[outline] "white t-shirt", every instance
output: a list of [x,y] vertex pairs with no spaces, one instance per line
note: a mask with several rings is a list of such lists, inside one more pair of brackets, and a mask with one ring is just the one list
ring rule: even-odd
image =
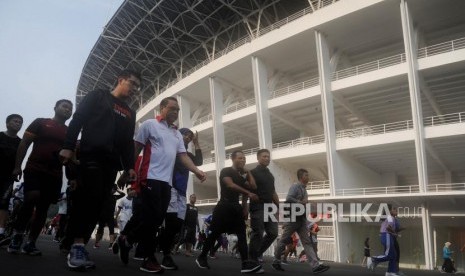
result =
[[133,200],[126,197],[124,197],[119,201],[118,208],[121,209],[118,220],[123,220],[127,221],[131,218],[132,214],[132,204]]
[[177,154],[186,152],[186,151],[181,133],[174,127],[167,125],[166,121],[157,119],[151,119],[142,123],[134,139],[137,142],[145,146],[143,151],[143,155],[139,179],[143,180],[150,179],[167,182],[171,185],[174,166]]

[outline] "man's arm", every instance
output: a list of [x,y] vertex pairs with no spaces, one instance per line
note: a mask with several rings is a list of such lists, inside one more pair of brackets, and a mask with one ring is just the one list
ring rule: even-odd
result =
[[300,195],[300,190],[298,186],[294,184],[294,185],[291,186],[288,192],[288,194],[286,198],[286,202],[293,203],[302,203],[302,201],[298,199],[299,193]]
[[77,138],[85,122],[89,119],[92,114],[92,112],[95,108],[95,103],[99,101],[97,95],[98,97],[99,92],[94,91],[87,94],[80,103],[74,114],[72,119],[69,124],[67,131],[66,136],[64,143],[63,148],[59,153],[59,156],[64,165],[72,159],[74,154],[73,152],[76,146]]
[[194,136],[193,141],[193,142],[195,150],[195,155],[192,155],[194,164],[197,166],[201,166],[203,163],[203,155],[201,150],[200,147],[198,139],[198,134],[197,130]]
[[137,159],[137,154],[135,157],[134,152],[135,148],[133,145],[133,141],[135,126],[135,118],[136,114],[135,113],[131,111],[131,115],[133,116],[131,119],[129,128],[126,134],[125,135],[125,139],[126,141],[121,151],[122,153],[121,158],[122,156],[122,162],[123,168],[125,171],[129,171],[130,169],[134,169],[134,164]]
[[252,200],[250,201],[258,201],[259,199],[257,195],[253,193],[246,189],[245,189],[238,185],[234,183],[231,177],[223,177],[223,179],[222,179],[226,186],[228,188],[232,190],[240,193],[246,196]]
[[36,135],[32,133],[26,131],[24,134],[22,139],[19,145],[17,150],[15,163],[15,167],[12,173],[13,178],[17,181],[21,180],[22,172],[21,165],[22,165],[28,149],[35,139]]
[[276,192],[274,192],[273,195],[273,199],[272,199],[274,204],[278,206],[280,201],[279,202],[279,198]]
[[202,182],[206,180],[206,174],[202,171],[197,168],[189,156],[184,152],[185,153],[179,153],[178,156],[182,163],[187,169],[195,174],[198,179],[202,181]]
[[247,176],[246,188],[251,190],[255,190],[257,189],[257,185],[256,184],[255,179],[252,174],[251,171],[246,171],[247,175],[246,178]]

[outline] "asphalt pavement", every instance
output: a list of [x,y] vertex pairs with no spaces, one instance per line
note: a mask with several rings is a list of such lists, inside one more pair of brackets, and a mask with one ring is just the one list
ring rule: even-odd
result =
[[[57,243],[53,242],[51,236],[41,236],[36,246],[43,252],[42,256],[29,256],[19,254],[15,255],[7,253],[6,248],[0,248],[0,276],[20,276],[25,275],[30,276],[41,275],[54,276],[86,274],[95,276],[100,275],[125,276],[129,274],[134,275],[146,275],[150,274],[139,270],[139,266],[140,262],[132,259],[133,250],[130,261],[128,265],[124,265],[120,262],[118,257],[108,250],[108,242],[103,241],[100,248],[95,249],[88,245],[88,249],[91,258],[96,264],[96,269],[83,272],[70,271],[66,264],[66,256],[59,252]],[[195,276],[200,275],[204,276],[215,275],[227,276],[240,275],[240,260],[234,258],[227,254],[218,253],[218,259],[210,259],[209,263],[212,269],[208,270],[198,268],[193,257],[187,257],[181,254],[172,257],[179,267],[178,271],[165,271],[163,275],[170,275]],[[386,267],[378,267],[375,272],[368,271],[367,269],[358,265],[343,264],[339,263],[324,262],[332,267],[331,269],[321,274],[326,276],[346,275],[361,276],[365,275],[374,276],[380,276],[385,275]],[[287,275],[291,276],[302,275],[312,275],[311,269],[309,265],[305,263],[290,262],[290,265],[282,267],[287,271],[281,272],[276,271],[271,268],[271,259],[267,258],[263,266],[266,275],[280,276]],[[446,275],[436,271],[431,271],[407,269],[402,269],[405,275],[411,276]],[[161,254],[159,257],[159,261],[161,261]]]

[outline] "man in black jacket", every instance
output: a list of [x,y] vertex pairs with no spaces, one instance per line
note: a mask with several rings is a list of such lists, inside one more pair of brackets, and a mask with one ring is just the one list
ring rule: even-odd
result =
[[78,136],[81,131],[78,185],[75,192],[66,234],[67,238],[75,239],[68,256],[68,266],[73,269],[80,269],[93,267],[94,263],[90,261],[84,245],[88,241],[95,226],[102,209],[102,204],[111,194],[111,189],[115,182],[117,171],[124,170],[133,180],[136,176],[134,166],[134,148],[133,139],[136,114],[125,102],[130,96],[138,91],[140,87],[141,78],[139,74],[130,70],[123,70],[118,76],[116,86],[112,91],[98,90],[88,93],[80,103],[69,126],[63,149],[59,154],[65,164],[71,160]]

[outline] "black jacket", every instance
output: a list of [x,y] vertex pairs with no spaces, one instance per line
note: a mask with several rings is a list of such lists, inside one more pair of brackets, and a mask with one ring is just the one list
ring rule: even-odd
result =
[[69,125],[64,145],[64,149],[69,149],[74,150],[76,145],[76,141],[80,131],[82,130],[80,146],[80,153],[81,157],[86,157],[91,156],[109,158],[116,168],[128,170],[134,168],[134,145],[133,140],[135,124],[135,112],[124,102],[113,96],[109,91],[103,90],[97,90],[91,92],[86,95],[79,105]]

